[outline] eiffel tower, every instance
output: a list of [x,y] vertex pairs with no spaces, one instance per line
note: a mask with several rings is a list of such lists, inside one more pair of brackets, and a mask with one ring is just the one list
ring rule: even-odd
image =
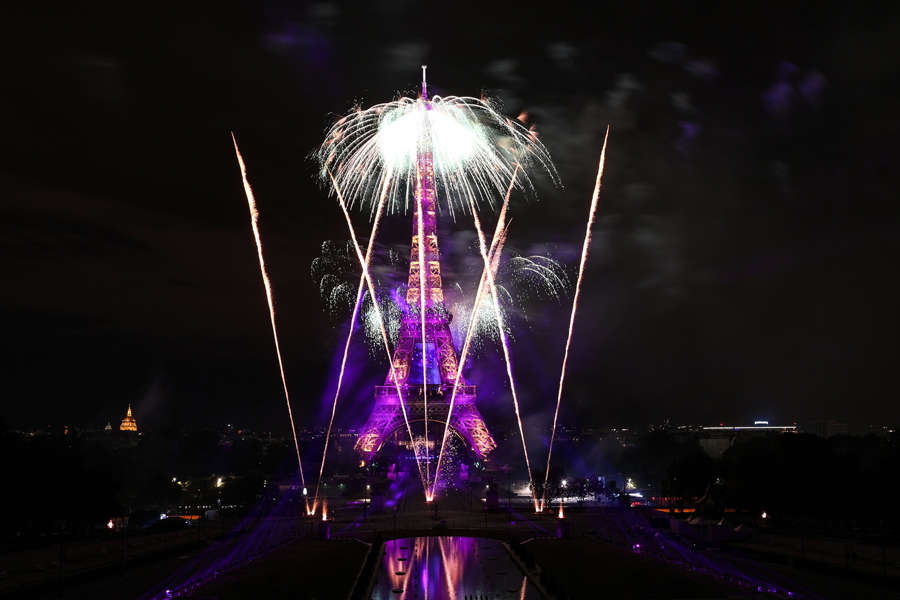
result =
[[[458,359],[449,328],[450,316],[444,305],[438,243],[435,206],[436,200],[432,153],[426,149],[419,150],[416,167],[415,208],[406,301],[409,307],[404,313],[393,358],[393,364],[398,386],[392,381],[390,370],[383,385],[375,386],[373,409],[357,440],[356,451],[366,460],[370,460],[396,430],[405,427],[397,386],[401,391],[410,423],[425,423],[425,394],[427,390],[429,430],[434,432],[432,439],[438,446],[446,422],[458,364]],[[476,387],[460,377],[450,423],[450,431],[461,439],[481,460],[497,447],[475,403]],[[418,213],[420,205],[423,209],[424,258],[427,270],[424,279],[424,289],[420,290]],[[425,345],[422,344],[422,317],[420,292],[425,294]],[[428,103],[428,97],[423,76],[422,100]],[[423,373],[423,359],[427,370]]]

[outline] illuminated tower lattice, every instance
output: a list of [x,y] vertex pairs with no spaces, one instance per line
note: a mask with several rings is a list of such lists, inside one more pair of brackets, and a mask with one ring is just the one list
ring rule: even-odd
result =
[[[410,258],[407,298],[408,309],[403,317],[393,358],[393,365],[411,423],[422,423],[425,419],[423,391],[427,386],[429,428],[435,444],[439,445],[448,413],[458,362],[449,327],[450,316],[444,305],[439,256],[435,204],[436,196],[431,152],[423,151],[417,157],[416,198]],[[375,387],[375,405],[366,424],[361,431],[355,449],[366,459],[370,459],[395,430],[405,426],[397,391],[389,371],[384,384]],[[485,457],[497,446],[475,404],[476,388],[461,376],[449,426],[481,459]],[[425,274],[423,291],[420,285],[418,211],[420,203],[424,210],[423,225]],[[422,344],[422,322],[420,293],[425,293],[425,348]],[[427,372],[423,373],[423,355],[427,361]],[[423,97],[428,101],[424,88]]]

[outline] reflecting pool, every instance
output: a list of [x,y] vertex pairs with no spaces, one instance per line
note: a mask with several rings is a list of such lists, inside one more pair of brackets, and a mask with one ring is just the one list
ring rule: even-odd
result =
[[372,600],[406,599],[451,600],[466,600],[470,598],[487,598],[538,599],[539,595],[509,555],[501,541],[483,538],[444,536],[397,539],[385,542],[384,554],[372,595]]

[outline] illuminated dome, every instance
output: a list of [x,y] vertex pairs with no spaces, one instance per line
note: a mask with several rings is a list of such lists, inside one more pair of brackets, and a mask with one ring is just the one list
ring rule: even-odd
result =
[[137,425],[135,420],[132,414],[132,410],[130,404],[125,417],[122,421],[120,427],[120,431],[126,431],[137,432]]

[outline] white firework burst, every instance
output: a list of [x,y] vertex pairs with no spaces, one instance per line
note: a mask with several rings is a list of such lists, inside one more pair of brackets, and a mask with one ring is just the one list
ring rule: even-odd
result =
[[[538,165],[557,184],[558,177],[548,152],[533,129],[528,129],[518,120],[502,115],[492,101],[470,97],[437,96],[431,99],[405,97],[365,109],[358,108],[335,122],[327,132],[324,142],[315,154],[324,181],[329,183],[328,170],[332,172],[346,202],[352,206],[369,206],[372,210],[386,180],[388,184],[387,209],[395,213],[410,208],[415,186],[417,155],[431,152],[439,208],[445,209],[453,216],[456,211],[466,211],[470,201],[492,207],[496,199],[503,196],[517,166]],[[521,168],[515,184],[521,191],[534,192],[527,168]]]

